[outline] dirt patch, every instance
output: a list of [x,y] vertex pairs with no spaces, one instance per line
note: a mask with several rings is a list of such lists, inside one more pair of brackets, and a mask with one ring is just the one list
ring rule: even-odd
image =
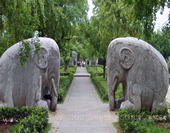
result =
[[157,122],[156,124],[157,126],[168,130],[169,132],[170,130],[170,121],[164,123],[162,122]]
[[2,133],[6,132],[6,131],[11,129],[12,128],[16,125],[16,122],[10,122],[6,123],[4,122],[0,122],[0,133],[2,132]]

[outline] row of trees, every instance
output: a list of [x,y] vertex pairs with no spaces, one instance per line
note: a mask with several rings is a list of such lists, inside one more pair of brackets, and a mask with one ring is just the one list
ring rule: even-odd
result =
[[1,0],[0,3],[0,55],[9,47],[19,41],[29,38],[33,37],[36,32],[38,32],[38,36],[43,37],[49,37],[54,39],[58,43],[60,50],[62,58],[63,57],[65,64],[65,69],[67,69],[68,62],[70,59],[71,51],[73,50],[79,53],[83,49],[81,43],[83,43],[80,30],[81,27],[79,25],[87,20],[88,5],[87,0],[47,0],[11,0],[13,1],[7,0]]
[[105,73],[106,58],[107,52],[107,48],[110,42],[114,39],[118,37],[133,36],[144,40],[150,43],[161,52],[166,59],[170,54],[170,39],[169,25],[165,26],[162,30],[162,32],[154,33],[153,30],[154,26],[154,22],[156,19],[156,13],[160,8],[163,13],[164,6],[168,6],[168,0],[140,0],[136,1],[132,0],[92,0],[95,7],[93,12],[94,16],[89,20],[87,19],[88,5],[87,0],[41,0],[1,0],[0,3],[0,55],[10,46],[17,42],[34,36],[36,30],[38,32],[38,36],[43,36],[52,38],[58,43],[60,50],[61,55],[64,61],[65,67],[65,71],[71,58],[71,51],[76,51],[80,59],[91,59],[94,57],[99,57],[103,59],[104,71]]
[[155,47],[163,54],[166,59],[170,54],[170,42],[169,37],[170,39],[169,25],[165,26],[162,32],[155,33],[153,32],[154,26],[154,22],[156,19],[156,13],[160,8],[162,13],[165,5],[169,6],[168,5],[168,1],[166,0],[148,0],[140,0],[136,1],[132,0],[93,0],[93,2],[95,6],[94,11],[94,15],[91,19],[88,24],[87,29],[85,34],[88,41],[87,47],[86,47],[88,50],[86,55],[90,57],[96,56],[99,57],[103,58],[104,77],[105,79],[105,68],[106,62],[107,48],[110,42],[114,39],[118,37],[122,37],[131,36],[139,38],[151,43]]

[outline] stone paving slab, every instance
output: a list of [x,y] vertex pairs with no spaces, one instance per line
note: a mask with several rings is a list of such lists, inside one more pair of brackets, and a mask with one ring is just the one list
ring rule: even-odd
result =
[[[92,83],[91,82],[89,77],[74,77],[68,93],[65,100],[64,104],[59,104],[58,106],[58,110],[55,112],[51,112],[50,115],[49,119],[49,123],[52,123],[52,128],[49,133],[101,133],[115,133],[117,132],[115,127],[114,127],[112,123],[118,121],[118,116],[116,111],[114,112],[110,112],[109,109],[109,105],[107,104],[103,104],[98,96],[94,87]],[[78,68],[76,72],[77,73],[87,73],[86,69],[84,68]]]
[[90,74],[86,73],[77,73],[73,75],[75,76],[73,77],[90,77]]

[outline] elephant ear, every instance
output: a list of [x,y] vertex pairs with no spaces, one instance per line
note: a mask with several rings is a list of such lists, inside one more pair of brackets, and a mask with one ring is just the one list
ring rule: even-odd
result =
[[121,49],[119,55],[119,60],[120,58],[119,62],[120,60],[120,65],[125,69],[130,69],[134,63],[135,59],[134,54],[132,51],[133,50],[128,49],[130,48],[124,47],[122,48]]
[[47,68],[48,64],[48,58],[49,54],[47,50],[45,48],[41,48],[40,53],[40,55],[37,55],[37,53],[34,53],[33,58],[34,62],[37,66],[38,67],[41,69],[43,69]]

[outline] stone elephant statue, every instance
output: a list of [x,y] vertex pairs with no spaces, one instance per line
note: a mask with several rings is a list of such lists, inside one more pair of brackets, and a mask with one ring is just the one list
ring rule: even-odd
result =
[[[166,62],[162,55],[153,47],[145,41],[139,40],[137,38],[129,37],[124,38],[118,38],[114,40],[109,44],[107,54],[107,72],[108,88],[109,102],[110,110],[113,111],[119,105],[122,109],[127,107],[136,109],[145,107],[150,108],[151,111],[155,111],[159,108],[163,108],[168,106],[164,100],[168,90],[168,67]],[[115,100],[115,93],[120,82],[123,86],[123,98]]]
[[[55,111],[57,107],[58,89],[59,85],[60,67],[60,55],[59,48],[56,42],[53,40],[49,38],[44,38],[40,37],[39,39],[38,37],[40,44],[40,55],[38,55],[34,52],[31,54],[29,62],[24,64],[24,66],[21,66],[19,52],[20,46],[22,42],[17,43],[15,44],[5,51],[0,60],[0,106],[16,106],[20,107],[25,106],[35,106],[46,107],[53,111]],[[44,88],[45,86],[49,88],[49,91],[52,97],[50,103],[48,99],[44,99]],[[24,41],[30,42],[35,39],[33,38],[25,40]],[[31,47],[31,50],[35,49],[35,48],[32,43],[30,43]]]

